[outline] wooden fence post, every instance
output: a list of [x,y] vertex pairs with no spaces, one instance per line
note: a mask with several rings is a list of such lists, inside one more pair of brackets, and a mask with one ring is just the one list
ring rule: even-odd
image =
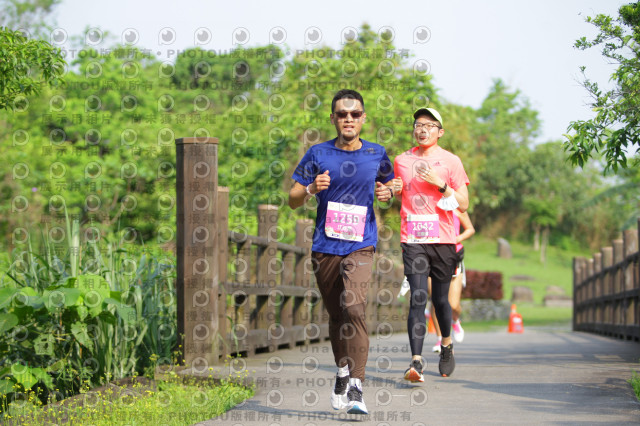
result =
[[[260,330],[267,330],[271,324],[275,323],[276,317],[276,312],[275,305],[270,302],[269,292],[276,290],[277,269],[276,264],[279,260],[277,258],[277,237],[278,207],[273,205],[258,205],[258,237],[266,238],[269,241],[267,247],[259,247],[258,252],[257,277],[256,283],[258,287],[265,290],[264,294],[256,296],[255,310],[252,316],[253,322],[253,329]],[[268,343],[268,349],[271,353],[278,347]]]
[[[628,229],[623,232],[623,246],[625,261],[622,272],[623,278],[622,289],[626,294],[630,294],[634,288],[634,273],[637,266],[631,258],[633,254],[638,252],[638,230]],[[632,333],[631,327],[640,322],[636,322],[635,314],[638,298],[633,298],[628,296],[624,298],[622,310],[622,320],[626,329],[624,334],[628,336]]]
[[310,264],[311,260],[311,250],[313,241],[314,225],[314,221],[311,219],[300,219],[296,221],[296,237],[295,246],[307,249],[307,254],[296,256],[295,269],[295,287],[312,288],[314,280],[313,269]]
[[[624,248],[622,239],[617,239],[613,241],[613,261],[614,265],[618,264],[624,260]],[[618,267],[614,276],[613,288],[612,289],[613,293],[619,293],[623,287],[622,276],[621,271]]]
[[[593,277],[589,283],[588,290],[589,290],[586,296],[587,300],[592,300],[595,298],[600,297],[604,283],[602,271],[602,253],[593,253]],[[595,323],[597,316],[597,311],[596,304],[591,304],[589,311],[589,323]]]
[[[295,297],[280,291],[279,293],[280,301],[280,313],[279,324],[286,331],[285,344],[287,344],[290,349],[294,349],[296,343],[295,334],[293,330],[293,308]],[[283,268],[281,277],[282,277],[281,285],[287,287],[293,287],[295,278],[295,258],[296,256],[294,252],[284,252],[282,255],[282,264]]]
[[574,303],[573,326],[573,331],[584,330],[585,324],[587,321],[587,314],[585,311],[586,307],[584,306],[586,290],[583,284],[585,279],[584,268],[584,259],[581,257],[575,257],[573,262],[574,294]]
[[[307,290],[302,296],[294,298],[292,309],[292,316],[294,327],[294,337],[297,342],[303,342],[308,343],[310,334],[315,337],[315,331],[311,331],[309,327],[313,321],[312,316],[313,307],[309,305],[311,299],[308,295],[314,286],[315,280],[311,258],[311,251],[315,226],[314,220],[309,219],[300,219],[296,221],[296,246],[306,249],[306,254],[302,255],[296,255],[295,268],[295,286]],[[317,331],[321,334],[322,331],[320,327]]]
[[[231,297],[233,326],[231,331],[235,337],[236,333],[242,337],[236,348],[236,351],[242,351],[247,350],[247,337],[251,327],[250,322],[250,297],[243,289],[234,290]],[[252,268],[251,241],[245,233],[243,242],[237,243],[237,254],[234,261],[236,273],[235,278],[236,282],[244,285],[249,286],[252,281]]]
[[[600,275],[598,279],[592,281],[587,297],[591,299],[592,298],[600,297],[602,294],[602,289],[604,285],[604,281],[601,275]],[[594,265],[594,274],[602,274],[602,253],[600,252],[598,253],[594,253],[593,257]]]
[[[637,230],[630,229],[623,231],[623,255],[625,260],[638,251],[638,234]],[[633,263],[629,261],[629,264],[625,266],[623,273],[623,277],[622,290],[628,291],[633,289],[633,269],[632,267]]]
[[218,311],[218,352],[220,357],[225,357],[230,351],[228,347],[229,343],[228,338],[228,317],[227,294],[224,284],[228,281],[228,266],[229,252],[228,231],[229,227],[228,223],[229,197],[229,187],[218,187],[218,215],[217,219],[218,227],[218,242],[219,276],[218,280],[219,286]]
[[577,325],[582,323],[581,316],[579,306],[578,306],[581,301],[581,290],[577,287],[580,283],[579,281],[578,258],[574,257],[573,260],[573,305],[574,307],[572,319],[572,331],[578,331]]
[[[618,295],[624,287],[623,278],[623,269],[621,265],[624,259],[624,254],[623,239],[617,239],[613,241],[614,272],[613,277],[613,287],[612,292],[614,295]],[[619,299],[615,299],[610,304],[610,323],[612,326],[616,324],[621,324],[622,314],[622,301]],[[615,337],[618,337],[617,333]]]
[[217,138],[192,138],[176,139],[176,174],[177,222],[177,320],[179,341],[183,346],[183,360],[198,371],[218,362],[218,351],[215,343],[218,330],[218,258],[216,253],[218,236],[216,217],[218,212],[217,207],[218,161]]
[[[297,312],[297,309],[293,310],[297,299],[302,301],[302,298],[288,292],[283,292],[279,291],[280,303],[280,315],[279,322],[281,327],[285,330],[284,343],[291,349],[295,347],[297,341],[305,340],[302,336],[302,330],[295,324],[294,317],[294,311]],[[296,253],[291,251],[286,251],[282,253],[282,268],[281,281],[280,285],[287,288],[293,288],[296,284]],[[299,239],[297,232],[299,226],[296,222],[296,243]],[[305,246],[297,246],[303,248]]]
[[[591,291],[594,285],[595,279],[594,273],[595,269],[595,265],[594,258],[584,259],[583,268],[583,285],[585,293],[586,300],[592,300]],[[595,306],[591,303],[590,303],[585,313],[588,322],[593,323],[593,319],[595,316]]]
[[[602,266],[603,270],[610,268],[613,264],[613,247],[605,247],[601,249],[602,255]],[[613,274],[610,270],[605,274],[601,296],[609,295],[612,293],[613,283]],[[609,317],[608,319],[609,311],[608,304],[600,303],[597,310],[600,323],[605,323],[609,322]]]

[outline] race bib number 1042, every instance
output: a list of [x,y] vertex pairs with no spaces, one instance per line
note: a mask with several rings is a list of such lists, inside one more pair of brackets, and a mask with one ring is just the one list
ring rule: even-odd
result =
[[407,242],[412,243],[437,243],[440,241],[439,230],[439,221],[438,214],[422,215],[410,215],[407,216]]

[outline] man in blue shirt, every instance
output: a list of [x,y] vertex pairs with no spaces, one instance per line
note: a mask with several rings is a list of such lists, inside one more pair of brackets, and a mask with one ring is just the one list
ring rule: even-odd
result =
[[366,296],[371,276],[374,250],[377,243],[377,227],[373,207],[374,195],[381,201],[388,201],[393,195],[390,185],[393,178],[393,166],[383,146],[360,139],[360,132],[366,117],[363,97],[355,90],[339,90],[332,100],[330,120],[337,130],[337,138],[312,146],[305,154],[293,174],[294,184],[289,194],[289,206],[294,209],[303,205],[307,197],[316,196],[318,207],[312,249],[312,258],[317,283],[329,316],[329,335],[338,371],[331,397],[333,409],[346,409],[349,414],[368,414],[362,395],[362,386],[369,349],[369,342],[365,316]]

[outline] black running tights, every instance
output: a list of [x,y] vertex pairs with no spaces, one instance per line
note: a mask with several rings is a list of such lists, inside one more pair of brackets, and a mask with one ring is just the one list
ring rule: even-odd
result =
[[[423,345],[427,332],[425,317],[425,310],[428,298],[428,277],[423,274],[408,274],[407,278],[410,285],[411,293],[411,297],[409,315],[407,321],[407,325],[412,355],[421,355]],[[443,337],[449,337],[451,329],[452,313],[448,298],[450,282],[432,282],[432,302],[434,306],[437,319]]]

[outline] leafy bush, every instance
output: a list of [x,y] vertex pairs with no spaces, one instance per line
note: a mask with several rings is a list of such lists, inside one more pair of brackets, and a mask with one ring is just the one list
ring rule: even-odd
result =
[[171,363],[172,351],[176,343],[176,310],[174,280],[174,261],[166,254],[151,258],[148,252],[120,238],[117,243],[85,233],[85,243],[81,245],[79,223],[67,219],[66,247],[60,247],[45,230],[42,240],[42,253],[37,255],[32,248],[31,235],[27,235],[25,246],[14,250],[7,271],[0,281],[0,378],[1,411],[6,411],[11,403],[27,391],[34,391],[42,401],[58,400],[77,393],[85,386],[93,387],[110,380],[141,374],[154,368],[157,363]]

